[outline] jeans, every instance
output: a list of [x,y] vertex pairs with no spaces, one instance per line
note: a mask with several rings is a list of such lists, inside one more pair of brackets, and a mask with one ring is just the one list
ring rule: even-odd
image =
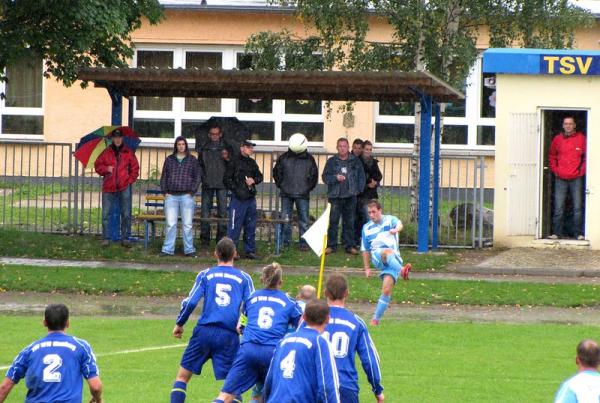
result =
[[188,254],[196,252],[193,243],[193,230],[192,226],[195,206],[195,198],[187,193],[182,195],[170,195],[166,197],[164,204],[165,218],[165,238],[162,248],[162,252],[169,254],[174,254],[175,246],[175,242],[177,234],[177,226],[179,211],[181,213],[184,253]]
[[337,248],[338,240],[338,228],[340,217],[342,220],[342,239],[345,249],[347,250],[355,246],[354,243],[354,230],[355,214],[357,199],[355,195],[347,198],[330,198],[329,201],[331,208],[328,235],[327,246],[335,250]]
[[355,246],[361,246],[362,228],[369,220],[367,204],[371,199],[358,199],[356,208],[355,229]]
[[[215,193],[217,198],[217,216],[224,219],[227,215],[227,189],[203,188],[201,195],[201,217],[206,218],[210,217],[210,213],[213,205],[213,200]],[[200,236],[202,244],[208,244],[210,241],[211,222],[201,222],[201,232]],[[217,233],[216,240],[218,241],[227,234],[227,224],[224,222],[217,222]]]
[[582,193],[584,182],[584,177],[580,177],[570,180],[564,180],[555,176],[554,203],[553,226],[553,234],[561,237],[565,235],[563,232],[564,218],[564,208],[567,192],[570,192],[571,198],[573,205],[573,224],[574,236],[576,237],[583,234],[582,221],[582,208],[583,202]]
[[[298,220],[300,240],[300,245],[307,245],[305,240],[301,238],[308,228],[309,214],[309,198],[301,198],[281,197],[281,208],[283,217],[288,216],[291,220],[294,203],[295,203],[298,214]],[[288,246],[290,244],[292,231],[291,224],[285,224],[283,227],[282,241],[284,246]]]
[[227,236],[233,240],[236,246],[239,240],[242,228],[244,229],[244,247],[245,253],[256,253],[255,234],[257,217],[256,204],[256,199],[253,197],[246,200],[240,200],[233,196],[232,196],[229,208],[229,215]]
[[131,209],[132,189],[130,184],[126,189],[118,192],[102,192],[102,229],[103,239],[107,240],[111,239],[109,226],[110,216],[113,208],[118,205],[120,210],[120,232],[121,240],[124,241],[129,239],[131,235]]

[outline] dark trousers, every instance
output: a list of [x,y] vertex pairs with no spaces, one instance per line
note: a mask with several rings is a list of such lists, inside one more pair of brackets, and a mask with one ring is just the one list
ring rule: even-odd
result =
[[338,229],[340,217],[342,221],[342,241],[345,249],[347,250],[355,246],[354,243],[354,228],[357,198],[354,196],[344,198],[330,198],[329,201],[331,208],[329,225],[327,246],[333,249],[337,249],[338,239]]
[[256,253],[255,237],[256,223],[257,219],[256,202],[255,197],[245,200],[239,200],[234,196],[232,196],[229,208],[229,214],[227,236],[233,240],[236,246],[239,240],[242,228],[244,229],[244,247],[245,253]]
[[356,207],[355,230],[355,245],[360,247],[361,243],[362,229],[364,225],[369,221],[368,213],[367,204],[371,199],[358,199]]
[[[281,206],[283,217],[286,216],[291,219],[294,205],[295,203],[298,214],[298,218],[300,241],[300,245],[306,245],[305,240],[301,236],[305,233],[309,226],[309,198],[301,198],[281,197]],[[283,235],[282,237],[283,245],[288,246],[291,241],[291,235],[292,231],[291,224],[287,224],[283,226]]]
[[118,205],[120,212],[120,236],[122,241],[130,239],[131,233],[131,207],[132,189],[130,184],[126,189],[118,192],[102,192],[102,229],[103,239],[111,239],[109,223],[112,210]]
[[563,232],[564,220],[564,207],[567,194],[569,191],[573,205],[573,224],[574,236],[576,237],[583,234],[582,217],[583,199],[582,194],[584,182],[584,177],[580,177],[570,180],[564,180],[555,176],[553,227],[553,234],[561,237],[565,235]]
[[[217,216],[220,218],[225,218],[227,214],[227,189],[203,188],[201,194],[201,218],[209,218],[211,210],[213,206],[213,199],[216,193],[217,203]],[[211,239],[210,235],[211,229],[211,222],[201,222],[201,230],[200,239],[203,244],[208,244]],[[217,230],[216,241],[218,241],[227,234],[227,223],[219,221],[217,224]]]

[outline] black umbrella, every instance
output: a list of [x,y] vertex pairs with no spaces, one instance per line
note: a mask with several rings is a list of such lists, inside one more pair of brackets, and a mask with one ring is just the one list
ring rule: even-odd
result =
[[242,142],[250,137],[250,130],[246,125],[235,117],[227,117],[213,116],[201,125],[199,127],[195,135],[195,147],[198,152],[209,140],[208,135],[209,129],[215,125],[219,125],[222,130],[224,142],[231,148],[234,153],[239,153],[239,148]]

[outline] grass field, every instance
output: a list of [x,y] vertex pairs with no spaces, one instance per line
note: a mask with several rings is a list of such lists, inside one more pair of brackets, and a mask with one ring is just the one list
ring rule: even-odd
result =
[[[379,351],[387,402],[546,402],[551,400],[560,382],[575,371],[574,356],[577,342],[586,337],[598,337],[600,328],[585,326],[452,323],[412,322],[384,321],[380,327],[371,329],[372,336]],[[76,317],[72,319],[71,333],[88,340],[97,354],[107,402],[166,402],[168,395],[183,350],[182,343],[170,336],[174,320],[121,319]],[[3,330],[0,334],[0,365],[3,373],[19,350],[44,334],[40,317],[24,316],[0,316]],[[190,402],[206,402],[215,397],[222,383],[214,381],[209,364],[203,374],[192,379],[188,394]],[[24,385],[19,383],[7,402],[23,402],[25,389]],[[360,370],[361,376],[361,401],[372,401],[372,394]],[[168,347],[164,349],[123,353],[127,350],[155,348]],[[189,338],[193,324],[188,323],[185,334]]]

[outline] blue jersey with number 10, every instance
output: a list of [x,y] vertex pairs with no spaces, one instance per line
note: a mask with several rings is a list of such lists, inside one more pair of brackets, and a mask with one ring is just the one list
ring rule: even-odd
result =
[[289,325],[296,327],[302,315],[302,310],[295,300],[292,299],[283,292],[279,290],[269,289],[256,290],[245,302],[244,307],[245,314],[248,318],[247,325],[242,338],[242,343],[251,342],[263,345],[276,345],[284,337],[288,330]]
[[82,403],[83,378],[89,379],[99,375],[95,357],[89,344],[84,340],[58,332],[52,332],[45,337],[31,344],[20,352],[7,372],[6,376],[16,383],[25,376],[28,391],[25,403],[44,402]]
[[254,290],[253,282],[250,276],[241,270],[230,266],[215,266],[199,273],[193,286],[187,298],[182,301],[180,313],[176,321],[178,325],[183,326],[201,299],[204,297],[203,310],[197,325],[212,325],[227,329],[235,332],[240,314],[240,308],[243,301],[247,299]]

